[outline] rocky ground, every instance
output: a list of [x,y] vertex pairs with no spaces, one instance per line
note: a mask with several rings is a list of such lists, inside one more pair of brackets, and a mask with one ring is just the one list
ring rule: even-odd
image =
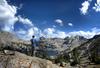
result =
[[48,60],[42,59],[35,57],[31,57],[21,53],[15,51],[14,53],[14,51],[4,50],[4,52],[0,52],[0,68],[62,68],[54,64],[50,61]]

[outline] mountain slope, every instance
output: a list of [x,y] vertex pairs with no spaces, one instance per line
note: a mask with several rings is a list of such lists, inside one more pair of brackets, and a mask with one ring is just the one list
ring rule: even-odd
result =
[[88,39],[88,41],[73,49],[71,53],[72,57],[73,57],[73,61],[78,63],[79,64],[83,64],[96,63],[100,63],[99,60],[100,62],[100,35],[95,35],[97,36],[92,37],[94,38]]
[[82,36],[77,36],[79,35],[75,36],[67,37],[66,36],[64,44],[66,44],[69,49],[70,47],[70,50],[73,50],[74,48],[79,46],[87,41],[87,39]]
[[0,42],[6,43],[7,42],[11,42],[13,40],[18,40],[18,38],[13,34],[8,32],[0,31]]
[[14,35],[14,34],[7,32],[1,31],[0,34],[0,49],[1,51],[6,49],[7,50],[12,50],[24,53],[30,55],[31,53],[31,43],[29,41],[25,41],[21,40]]

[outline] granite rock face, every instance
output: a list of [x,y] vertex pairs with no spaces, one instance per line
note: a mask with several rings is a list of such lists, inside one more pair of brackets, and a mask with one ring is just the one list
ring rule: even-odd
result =
[[88,41],[75,48],[70,52],[71,56],[72,60],[73,58],[73,63],[80,64],[87,64],[87,65],[92,63],[99,64],[100,64],[100,35],[95,35],[97,36],[92,37],[94,38],[88,39]]
[[[51,62],[52,62],[44,59],[41,59],[36,57],[31,57],[24,54],[15,51],[14,54],[10,54],[11,53],[11,51],[6,52],[6,54],[2,52],[0,52],[0,68],[61,68]],[[13,51],[12,51],[13,52]],[[9,53],[10,52],[10,53]]]
[[0,51],[5,50],[11,50],[16,51],[27,54],[27,55],[31,55],[31,45],[30,41],[25,41],[18,38],[13,34],[8,32],[1,31],[0,34]]

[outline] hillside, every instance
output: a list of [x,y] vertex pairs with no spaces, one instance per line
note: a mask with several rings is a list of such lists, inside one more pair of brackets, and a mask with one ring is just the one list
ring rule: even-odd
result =
[[88,41],[73,49],[69,54],[71,54],[71,59],[74,61],[71,63],[83,65],[84,67],[84,65],[87,66],[91,64],[93,65],[98,64],[100,64],[100,35],[95,35],[97,36],[92,37],[94,38],[88,39]]

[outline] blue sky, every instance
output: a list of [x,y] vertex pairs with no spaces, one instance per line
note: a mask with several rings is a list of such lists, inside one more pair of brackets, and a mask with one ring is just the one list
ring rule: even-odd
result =
[[[21,3],[23,5],[21,9],[19,10],[18,14],[20,14],[20,15],[28,17],[34,24],[35,25],[36,25],[40,28],[42,29],[43,28],[43,29],[48,27],[52,27],[52,25],[58,26],[57,27],[57,29],[63,30],[65,29],[66,31],[66,29],[70,31],[75,30],[79,30],[83,29],[85,30],[90,29],[94,27],[100,27],[99,25],[98,25],[100,21],[99,17],[100,19],[100,13],[96,13],[95,10],[89,9],[86,15],[82,15],[79,9],[80,8],[83,6],[81,4],[86,0],[82,1],[84,0],[20,0],[20,1],[18,0],[14,1],[16,0],[11,0],[12,5],[13,3],[18,6],[19,4],[19,7]],[[54,20],[56,20],[57,19],[61,19],[63,22],[64,26],[62,27],[60,27],[60,26],[56,24]],[[68,23],[73,23],[74,26],[70,28],[68,25]],[[44,22],[46,26],[44,27],[41,28],[41,26],[45,25],[44,24]],[[93,7],[92,5],[91,7]]]
[[100,20],[100,0],[1,0],[0,3],[0,29],[6,31],[15,33],[18,36],[24,39],[30,39],[33,34],[37,36],[36,37],[44,36],[47,37],[58,37],[63,38],[67,36],[77,35],[81,35],[87,38],[93,37],[95,34],[99,34],[100,32],[100,24],[99,26]]

